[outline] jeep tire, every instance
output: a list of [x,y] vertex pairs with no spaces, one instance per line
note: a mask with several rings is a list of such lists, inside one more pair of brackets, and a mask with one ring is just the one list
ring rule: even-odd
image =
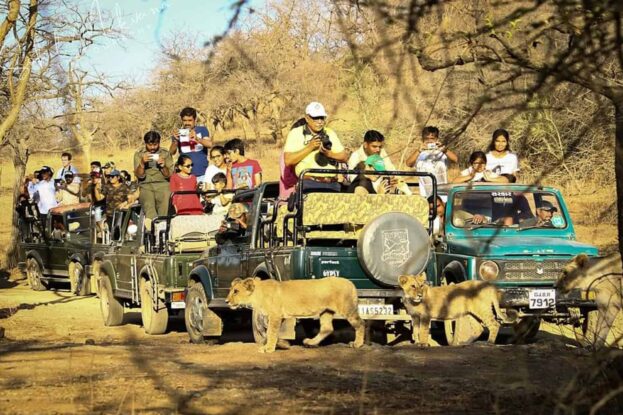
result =
[[27,259],[26,265],[26,269],[27,279],[31,289],[35,291],[43,291],[47,290],[47,286],[43,280],[43,276],[41,267],[39,263],[36,259],[31,257]]
[[189,287],[186,297],[186,304],[184,314],[185,325],[190,338],[191,343],[200,344],[205,343],[204,330],[204,324],[206,324],[205,313],[208,307],[208,302],[206,294],[202,284],[200,283],[195,283]]
[[83,265],[79,262],[75,261],[71,261],[68,267],[68,272],[70,283],[70,287],[71,293],[80,296],[86,296],[90,294],[90,279],[86,276]]
[[168,309],[162,300],[156,297],[155,299],[156,303],[154,305],[154,299],[152,299],[152,293],[153,291],[152,282],[144,278],[140,278],[139,287],[141,306],[141,312],[142,320],[145,332],[151,335],[157,335],[165,333],[168,323]]
[[124,311],[123,305],[114,298],[112,287],[109,277],[105,272],[101,272],[100,291],[100,308],[105,327],[106,326],[117,326],[122,324]]

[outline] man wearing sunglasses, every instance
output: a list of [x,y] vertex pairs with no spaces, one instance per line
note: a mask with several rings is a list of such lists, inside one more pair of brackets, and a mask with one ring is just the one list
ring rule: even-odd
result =
[[[312,102],[306,107],[305,116],[305,124],[293,128],[288,134],[284,148],[284,159],[286,167],[294,168],[297,178],[304,170],[312,168],[333,170],[337,169],[337,162],[347,162],[347,153],[335,132],[331,129],[325,127],[327,114],[322,104],[318,102]],[[309,190],[316,189],[320,190],[339,191],[340,185],[337,180],[337,173],[306,173],[303,178],[303,188]]]
[[99,200],[105,198],[106,201],[105,208],[106,219],[108,223],[112,219],[114,210],[127,207],[128,203],[128,198],[130,193],[129,188],[121,179],[120,171],[113,169],[106,176],[107,184],[102,187],[95,187],[96,198]]

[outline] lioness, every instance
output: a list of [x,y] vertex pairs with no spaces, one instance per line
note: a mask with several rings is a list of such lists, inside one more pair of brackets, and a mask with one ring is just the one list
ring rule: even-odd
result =
[[337,277],[327,277],[322,279],[312,280],[296,280],[280,282],[273,280],[261,280],[257,278],[238,279],[233,280],[226,302],[233,308],[248,306],[268,317],[267,337],[266,344],[260,347],[260,352],[274,352],[277,344],[279,329],[284,318],[311,318],[320,316],[320,332],[313,338],[304,340],[305,346],[316,346],[329,335],[333,332],[332,320],[336,313],[347,320],[355,330],[356,336],[351,346],[358,348],[363,345],[364,339],[365,326],[358,313],[358,299],[356,289],[353,283],[346,279]]
[[421,346],[428,346],[429,333],[431,320],[455,320],[464,316],[471,315],[489,330],[488,342],[494,344],[501,324],[496,318],[503,320],[505,316],[500,309],[495,286],[485,281],[465,281],[454,285],[438,287],[430,287],[427,282],[425,273],[419,275],[403,275],[399,277],[399,283],[404,292],[405,306],[412,319],[413,325],[412,337],[414,342]]
[[609,332],[622,307],[623,269],[620,252],[604,257],[594,257],[590,258],[584,254],[580,254],[564,267],[556,285],[563,292],[568,292],[574,289],[579,289],[589,292],[594,292],[597,309],[594,343],[590,341],[586,337],[589,322],[589,318],[585,318],[584,325],[584,337],[583,341],[587,346],[591,343],[597,348],[604,346]]

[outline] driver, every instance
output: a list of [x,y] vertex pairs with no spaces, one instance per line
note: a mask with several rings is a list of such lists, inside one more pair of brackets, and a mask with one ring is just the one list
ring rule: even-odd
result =
[[536,217],[531,218],[521,221],[521,225],[525,227],[529,226],[544,227],[549,226],[549,227],[553,226],[552,221],[553,213],[557,212],[557,208],[549,201],[541,201],[540,205],[536,209]]

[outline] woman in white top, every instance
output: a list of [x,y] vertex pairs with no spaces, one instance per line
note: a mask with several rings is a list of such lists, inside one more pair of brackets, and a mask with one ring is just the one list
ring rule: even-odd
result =
[[214,190],[215,188],[212,179],[217,173],[227,174],[227,170],[225,160],[225,149],[221,146],[213,146],[209,151],[211,162],[207,168],[204,175],[204,184],[203,190]]
[[509,132],[503,129],[496,129],[492,136],[492,140],[488,148],[488,152],[486,155],[486,170],[490,171],[498,175],[507,174],[517,176],[519,169],[518,159],[516,155],[510,151],[510,147]]

